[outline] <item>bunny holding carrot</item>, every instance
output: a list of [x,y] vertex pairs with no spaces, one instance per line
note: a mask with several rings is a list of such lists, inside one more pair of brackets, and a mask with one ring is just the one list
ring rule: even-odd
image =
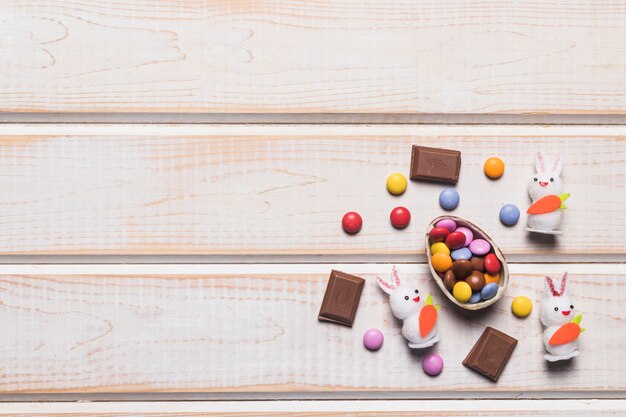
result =
[[585,329],[580,327],[582,315],[574,315],[574,306],[569,294],[569,289],[567,273],[566,271],[557,286],[550,277],[546,276],[544,286],[546,294],[541,306],[541,321],[546,328],[543,333],[543,341],[547,352],[543,358],[551,362],[570,359],[579,355],[578,346],[578,337]]
[[395,265],[389,280],[387,280],[377,277],[377,281],[380,288],[390,296],[390,305],[393,315],[397,318],[403,321],[402,331],[402,335],[409,341],[408,346],[414,349],[419,349],[432,346],[438,342],[439,338],[437,322],[439,305],[432,305],[432,299],[430,294],[422,294],[417,288],[406,285],[403,281],[399,271]]
[[558,234],[562,233],[558,229],[561,221],[562,211],[567,207],[562,203],[569,198],[570,194],[563,194],[563,185],[561,181],[560,176],[563,166],[562,158],[560,155],[553,161],[546,161],[541,152],[538,151],[535,162],[536,173],[531,179],[528,185],[528,193],[533,202],[527,211],[528,216],[527,227],[527,231],[549,234]]

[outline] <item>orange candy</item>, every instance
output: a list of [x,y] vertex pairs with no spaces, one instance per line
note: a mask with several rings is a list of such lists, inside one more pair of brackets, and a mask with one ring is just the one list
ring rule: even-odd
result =
[[439,272],[444,272],[450,269],[452,265],[452,260],[450,256],[442,252],[440,252],[433,255],[431,259],[433,268]]
[[491,157],[485,161],[484,167],[484,171],[487,176],[492,179],[498,179],[503,175],[505,167],[504,162],[499,158],[495,157]]
[[498,284],[500,279],[500,277],[499,273],[495,274],[496,275],[491,275],[487,273],[484,273],[485,283],[485,285],[490,283],[494,283]]

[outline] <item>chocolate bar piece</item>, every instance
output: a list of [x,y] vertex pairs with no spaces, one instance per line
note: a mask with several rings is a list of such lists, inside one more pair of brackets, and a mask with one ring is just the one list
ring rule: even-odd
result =
[[365,280],[359,277],[347,274],[340,271],[332,270],[318,317],[319,321],[328,321],[346,325],[351,327],[354,321]]
[[463,362],[464,365],[486,376],[494,381],[498,380],[517,343],[516,339],[502,332],[490,327],[487,327],[469,353]]
[[461,163],[461,155],[460,151],[426,147],[413,145],[410,172],[410,178],[413,180],[425,180],[443,182],[456,184],[459,178]]

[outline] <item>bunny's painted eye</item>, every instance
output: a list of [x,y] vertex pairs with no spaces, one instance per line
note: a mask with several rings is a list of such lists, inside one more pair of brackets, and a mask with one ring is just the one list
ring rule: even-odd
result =
[[550,178],[550,182],[554,182],[554,178]]
[[570,305],[570,309],[574,309],[574,306],[572,305]]
[[556,307],[555,306],[554,311],[558,311],[559,309],[560,308]]
[[419,294],[419,290],[417,289],[415,289],[415,294]]
[[409,296],[405,296],[404,298],[405,300],[409,300]]
[[536,178],[535,176],[534,181],[537,182],[538,180],[537,176]]

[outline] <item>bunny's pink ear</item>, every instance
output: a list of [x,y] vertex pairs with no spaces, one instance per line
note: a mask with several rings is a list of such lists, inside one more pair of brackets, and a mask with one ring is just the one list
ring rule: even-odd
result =
[[400,273],[397,267],[394,265],[392,269],[392,277],[396,287],[399,287],[401,284]]
[[545,161],[543,156],[541,152],[539,151],[538,151],[536,156],[535,165],[536,170],[539,174],[546,171]]
[[567,284],[568,272],[566,271],[563,275],[561,279],[560,290],[560,295],[564,295],[567,290]]
[[546,293],[554,297],[558,297],[562,296],[565,292],[567,283],[567,271],[561,279],[560,286],[559,290],[556,289],[554,283],[550,277],[546,276]]
[[549,276],[546,276],[544,286],[547,295],[555,297],[559,295],[556,290],[554,284],[552,280]]
[[558,177],[561,173],[563,168],[563,164],[561,155],[558,155],[554,161],[553,165],[551,169],[552,174]]
[[379,286],[385,293],[390,294],[394,291],[396,287],[391,283],[387,281],[386,281],[381,278],[377,276],[377,281]]

